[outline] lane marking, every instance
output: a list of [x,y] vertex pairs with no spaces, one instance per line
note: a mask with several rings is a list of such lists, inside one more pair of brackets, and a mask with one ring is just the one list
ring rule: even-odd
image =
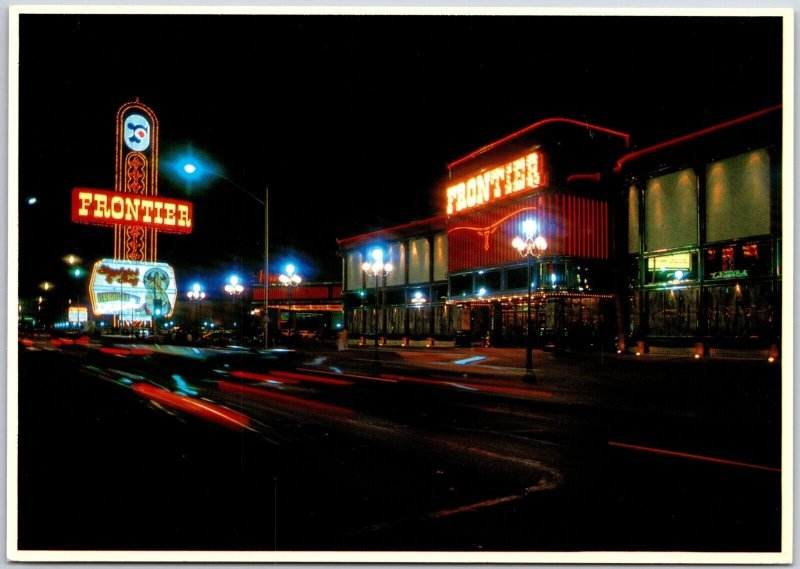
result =
[[609,441],[608,445],[614,447],[637,451],[676,457],[700,461],[726,465],[780,473],[782,469],[772,467],[743,462],[682,452],[678,451],[648,447],[619,442]]

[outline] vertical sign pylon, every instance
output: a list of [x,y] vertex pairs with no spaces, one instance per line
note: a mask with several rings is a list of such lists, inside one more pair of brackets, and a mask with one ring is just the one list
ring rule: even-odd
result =
[[[158,122],[154,112],[138,100],[121,105],[117,113],[115,191],[133,193],[143,196],[158,196]],[[114,259],[147,262],[157,262],[157,230],[153,228],[117,225],[114,230]]]

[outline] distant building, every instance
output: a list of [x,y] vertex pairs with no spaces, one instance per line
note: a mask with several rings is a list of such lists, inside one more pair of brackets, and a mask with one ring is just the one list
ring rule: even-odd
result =
[[[632,152],[629,135],[604,127],[561,118],[542,120],[483,147],[448,165],[449,182],[436,190],[442,205],[440,216],[337,240],[343,259],[343,321],[351,335],[383,336],[391,340],[433,338],[442,341],[486,341],[494,345],[521,345],[527,340],[528,284],[531,288],[531,315],[536,342],[569,347],[603,346],[612,349],[643,343],[693,350],[698,342],[712,349],[766,348],[780,339],[781,233],[781,107],[774,107]],[[535,237],[543,237],[547,249],[527,248],[528,258],[511,245],[526,220],[534,221]],[[380,247],[394,269],[385,277],[370,276],[361,269],[374,247]]]

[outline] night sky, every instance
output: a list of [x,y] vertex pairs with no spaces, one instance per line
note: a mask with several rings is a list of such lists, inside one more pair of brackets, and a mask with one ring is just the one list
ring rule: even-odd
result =
[[[137,97],[159,117],[160,194],[195,203],[195,232],[189,236],[160,234],[158,259],[174,266],[181,291],[197,278],[213,289],[230,273],[256,274],[263,250],[262,207],[225,181],[190,186],[168,175],[169,164],[188,149],[223,166],[225,176],[259,197],[270,188],[270,262],[274,274],[292,259],[307,280],[339,280],[342,274],[336,239],[440,214],[447,163],[542,118],[562,116],[630,133],[635,149],[781,103],[782,23],[779,18],[481,16],[77,15],[41,14],[20,17],[19,127],[20,297],[36,296],[40,281],[62,282],[66,277],[65,253],[77,253],[88,268],[97,259],[114,255],[112,229],[70,223],[70,191],[77,186],[114,189],[116,109]],[[26,203],[30,195],[39,198],[33,207]]]

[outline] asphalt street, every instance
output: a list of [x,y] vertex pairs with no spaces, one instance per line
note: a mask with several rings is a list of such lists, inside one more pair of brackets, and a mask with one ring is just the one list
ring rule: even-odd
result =
[[639,358],[604,354],[535,354],[536,385],[521,382],[520,351],[495,349],[380,351],[376,367],[374,349],[339,351],[313,345],[302,351],[252,355],[241,350],[187,352],[190,348],[83,345],[57,346],[46,342],[22,347],[19,354],[19,545],[21,549],[119,550],[614,551],[779,551],[781,498],[780,367],[757,361],[695,361],[684,358]]

